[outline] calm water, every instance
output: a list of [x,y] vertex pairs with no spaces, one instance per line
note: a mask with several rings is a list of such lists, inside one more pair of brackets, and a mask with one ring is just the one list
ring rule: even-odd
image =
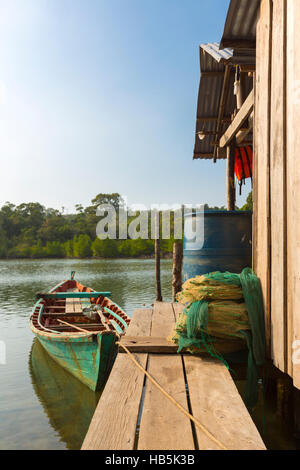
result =
[[[5,366],[0,364],[0,449],[80,449],[99,398],[99,394],[95,394],[66,372],[53,361],[34,338],[29,327],[29,316],[34,303],[36,292],[48,289],[69,276],[71,270],[75,270],[79,281],[98,290],[111,290],[113,298],[130,316],[135,308],[151,305],[155,297],[154,268],[154,260],[36,260],[0,261],[0,341],[5,342],[7,362]],[[269,379],[265,405],[262,404],[262,393],[258,405],[252,414],[253,418],[269,449],[300,449],[300,430],[296,436],[293,421],[292,396],[282,392],[282,383]],[[164,300],[171,301],[171,278],[172,260],[162,260],[162,291]],[[245,383],[243,380],[235,383],[242,394]]]
[[[135,308],[152,304],[155,297],[154,260],[34,260],[0,261],[0,340],[6,343],[6,365],[0,365],[0,449],[76,449],[80,447],[88,427],[99,397],[57,365],[44,351],[38,342],[34,341],[28,322],[30,313],[35,300],[36,292],[49,289],[62,280],[69,277],[71,270],[75,270],[79,281],[98,290],[110,290],[114,301],[125,309],[130,316]],[[169,301],[171,297],[171,278],[172,260],[162,260],[161,265],[162,289],[164,300]]]

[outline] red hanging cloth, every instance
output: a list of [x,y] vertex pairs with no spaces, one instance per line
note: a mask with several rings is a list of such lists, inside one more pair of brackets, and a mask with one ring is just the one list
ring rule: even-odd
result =
[[239,182],[240,188],[240,195],[241,193],[242,185],[247,178],[251,178],[252,182],[253,162],[253,151],[251,146],[247,146],[245,147],[237,147],[235,154],[235,174]]

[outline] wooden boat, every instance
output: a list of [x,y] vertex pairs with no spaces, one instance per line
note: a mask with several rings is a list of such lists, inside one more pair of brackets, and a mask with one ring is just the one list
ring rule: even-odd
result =
[[100,390],[104,385],[112,366],[117,352],[116,341],[119,337],[124,334],[131,320],[122,309],[109,298],[111,292],[97,292],[90,288],[82,285],[74,279],[74,272],[70,279],[62,282],[53,288],[50,292],[37,294],[38,300],[33,309],[30,321],[31,328],[41,344],[55,361],[76,377],[93,391]]

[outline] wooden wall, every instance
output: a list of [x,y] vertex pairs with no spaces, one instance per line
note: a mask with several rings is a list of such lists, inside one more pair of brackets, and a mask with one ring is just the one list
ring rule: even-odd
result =
[[[259,21],[257,27],[257,62],[255,88],[254,189],[253,260],[255,269],[261,280],[265,303],[268,351],[277,367],[292,376],[296,387],[300,389],[300,367],[297,363],[297,350],[293,350],[293,346],[298,348],[300,356],[300,165],[300,99],[300,0],[262,0]],[[293,342],[299,341],[299,346]]]

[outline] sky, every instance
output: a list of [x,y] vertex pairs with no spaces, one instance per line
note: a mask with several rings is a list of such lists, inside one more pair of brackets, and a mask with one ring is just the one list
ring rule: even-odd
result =
[[[24,202],[39,202],[46,206],[73,212],[75,204],[88,205],[97,194],[117,192],[126,197],[129,204],[195,204],[226,205],[226,161],[220,161],[215,164],[209,160],[193,160],[197,96],[200,76],[199,55],[199,43],[220,41],[230,0],[0,0],[0,207],[7,201],[17,204]],[[250,189],[249,183],[243,190],[243,197],[237,197],[237,205],[242,206]]]

